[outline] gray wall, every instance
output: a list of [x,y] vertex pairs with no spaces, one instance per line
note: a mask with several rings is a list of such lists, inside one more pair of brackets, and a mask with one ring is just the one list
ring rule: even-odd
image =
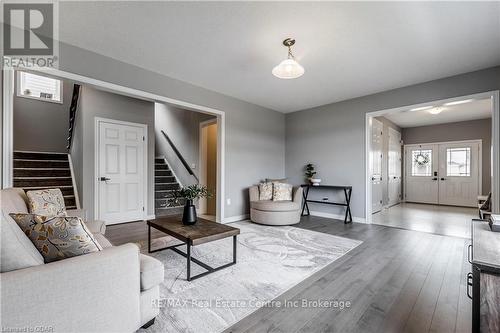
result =
[[[55,152],[59,152],[66,153],[69,121],[69,107],[71,103],[73,88],[73,83],[68,81],[63,81],[63,103],[61,104],[20,97],[15,94],[13,102],[14,114],[13,122],[14,122],[13,142],[15,150]],[[15,85],[17,88],[17,72],[15,78]]]
[[87,212],[87,218],[94,219],[94,181],[98,175],[95,175],[94,167],[95,117],[100,117],[143,124],[147,124],[148,136],[148,159],[147,163],[148,171],[148,178],[147,182],[148,190],[148,204],[147,211],[148,215],[154,214],[154,148],[155,144],[154,127],[154,103],[111,93],[95,89],[88,86],[82,86],[82,90],[80,100],[78,113],[77,126],[75,130],[75,140],[72,147],[72,158],[74,165],[77,184],[78,189],[82,206]]
[[278,178],[284,176],[285,148],[285,115],[262,107],[180,81],[76,47],[60,43],[60,60],[59,69],[66,71],[171,98],[217,109],[225,112],[226,118],[226,141],[225,192],[226,198],[231,198],[231,206],[225,201],[225,217],[242,215],[249,212],[248,199],[248,187],[265,178]]
[[483,119],[427,126],[404,128],[402,133],[404,144],[414,144],[453,141],[482,139],[482,192],[488,194],[491,190],[491,145],[492,127],[491,118],[487,119]]
[[195,165],[194,172],[199,178],[200,173],[199,168],[199,126],[202,121],[216,118],[214,116],[193,111],[180,109],[175,107],[159,103],[155,103],[155,134],[156,144],[155,148],[156,156],[165,156],[177,177],[183,185],[187,185],[196,183],[195,178],[190,175],[164,137],[161,132],[162,129],[173,142],[184,158],[190,166]]
[[[315,163],[324,183],[333,184],[349,184],[353,186],[352,205],[353,216],[365,217],[365,114],[369,112],[399,107],[454,97],[500,89],[500,66],[487,69],[379,93],[289,114],[286,117],[286,174],[293,183],[301,183],[303,179],[303,166],[309,162]],[[340,212],[337,208],[320,205],[311,205],[312,210],[336,214]]]

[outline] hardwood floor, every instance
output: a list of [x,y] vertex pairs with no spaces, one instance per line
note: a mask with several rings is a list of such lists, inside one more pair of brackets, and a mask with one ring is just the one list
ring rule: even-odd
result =
[[[375,225],[354,223],[346,225],[340,221],[310,216],[303,218],[298,227],[355,239],[363,240],[362,244],[341,258],[287,291],[276,299],[282,302],[328,300],[342,300],[351,302],[351,306],[343,309],[331,307],[263,307],[229,328],[227,332],[439,332],[469,332],[471,325],[471,303],[466,294],[465,275],[471,270],[466,258],[467,239]],[[147,239],[147,230],[144,222],[133,223],[108,227],[106,234],[112,243],[119,244],[126,242]]]
[[478,210],[473,208],[410,203],[401,203],[373,214],[371,223],[411,230],[420,231],[449,236],[470,238],[470,223],[471,219],[478,218]]

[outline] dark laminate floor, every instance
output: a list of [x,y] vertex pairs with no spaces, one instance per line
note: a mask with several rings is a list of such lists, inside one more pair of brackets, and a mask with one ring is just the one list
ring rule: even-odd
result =
[[[466,257],[466,239],[375,225],[357,224],[345,225],[339,221],[316,217],[302,218],[299,227],[364,241],[361,245],[338,260],[300,283],[280,296],[278,300],[323,300],[338,299],[351,301],[351,307],[341,310],[334,308],[294,308],[274,307],[262,308],[229,328],[227,332],[440,332],[470,332],[471,303],[466,294],[465,276],[470,269]],[[147,231],[144,221],[135,223],[108,227],[106,234],[114,244],[147,239]]]

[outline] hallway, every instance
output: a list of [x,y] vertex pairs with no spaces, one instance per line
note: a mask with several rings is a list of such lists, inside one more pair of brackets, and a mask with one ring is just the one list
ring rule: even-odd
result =
[[468,238],[470,237],[470,220],[474,218],[478,218],[477,209],[472,208],[448,206],[408,203],[402,203],[373,214],[371,223],[392,227],[449,236]]

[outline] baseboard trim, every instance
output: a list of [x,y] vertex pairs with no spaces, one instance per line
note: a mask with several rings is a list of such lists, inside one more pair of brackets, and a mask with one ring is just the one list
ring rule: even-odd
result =
[[[311,209],[310,214],[310,215],[315,216],[327,218],[342,220],[343,221],[345,217],[345,215],[341,214],[336,214],[328,213],[317,211],[312,211]],[[367,223],[365,218],[353,216],[353,222],[362,223]]]
[[240,221],[245,220],[249,218],[249,214],[243,214],[245,215],[240,215],[228,217],[224,218],[222,222],[221,223],[225,224]]
[[146,220],[152,220],[156,218],[157,217],[153,214],[154,215],[148,215],[143,219]]

